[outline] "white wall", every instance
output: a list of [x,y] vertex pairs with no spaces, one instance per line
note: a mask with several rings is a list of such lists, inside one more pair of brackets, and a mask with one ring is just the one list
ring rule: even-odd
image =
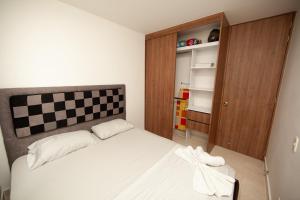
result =
[[287,61],[282,83],[276,112],[268,147],[267,158],[267,164],[270,171],[269,177],[271,189],[272,199],[277,200],[279,196],[283,200],[296,200],[300,199],[300,192],[299,188],[300,182],[300,147],[297,152],[293,154],[292,145],[295,136],[300,137],[300,62],[299,58],[300,46],[300,16],[298,13],[296,20],[288,54]]
[[[144,34],[136,32],[63,3],[53,0],[0,0],[0,88],[21,87],[54,86],[89,85],[102,84],[126,84],[127,94],[127,119],[139,127],[144,127],[144,48]],[[3,168],[0,171],[0,184],[6,186],[9,184],[3,173]],[[3,149],[1,146],[0,151],[0,163],[5,162]]]

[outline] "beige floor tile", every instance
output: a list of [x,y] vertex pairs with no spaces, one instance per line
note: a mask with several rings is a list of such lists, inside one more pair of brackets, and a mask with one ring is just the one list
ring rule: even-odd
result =
[[232,151],[218,146],[215,146],[211,153],[213,155],[218,155],[224,157],[227,163],[232,167],[233,167],[236,172],[236,177],[240,183],[239,200],[267,200],[266,184],[264,172],[264,165],[263,161]]
[[174,130],[173,135],[173,141],[186,146],[190,146],[189,145],[195,148],[195,147],[200,146],[206,150],[207,142],[207,135],[201,134],[200,133],[194,134],[192,133],[189,138],[186,139],[185,136],[185,132],[179,131],[178,130]]

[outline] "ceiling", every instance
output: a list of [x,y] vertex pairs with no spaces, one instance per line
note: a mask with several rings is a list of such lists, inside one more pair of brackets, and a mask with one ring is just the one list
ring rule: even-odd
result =
[[153,32],[176,25],[203,17],[220,12],[225,12],[230,24],[234,24],[276,15],[291,11],[299,10],[300,6],[300,0],[59,0],[61,1],[94,14],[142,33],[149,33]]

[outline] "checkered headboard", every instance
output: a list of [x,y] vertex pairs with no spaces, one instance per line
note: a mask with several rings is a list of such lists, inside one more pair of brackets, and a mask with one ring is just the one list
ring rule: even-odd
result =
[[20,138],[40,133],[89,121],[106,117],[120,114],[124,112],[124,88],[114,88],[112,89],[106,89],[83,91],[69,92],[36,94],[32,95],[18,95],[10,97],[10,104],[13,122],[15,130],[16,136]]

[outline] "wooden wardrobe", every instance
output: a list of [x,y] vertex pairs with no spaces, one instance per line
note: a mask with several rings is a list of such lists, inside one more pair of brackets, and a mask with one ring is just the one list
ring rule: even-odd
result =
[[[218,23],[220,27],[220,32],[217,67],[214,90],[212,111],[209,115],[208,130],[212,144],[215,140],[211,137],[215,137],[218,125],[218,121],[220,106],[220,99],[222,91],[222,86],[227,48],[228,34],[229,26],[224,13],[220,13],[190,22],[151,34],[146,35],[146,90],[145,113],[145,129],[152,132],[172,140],[173,130],[173,113],[175,76],[176,54],[177,36],[179,32],[211,24]],[[197,129],[207,125],[206,123],[192,121],[191,126]],[[191,112],[189,116],[194,116]],[[204,118],[200,116],[197,118]]]
[[194,128],[201,127],[203,123],[207,125],[208,141],[208,150],[212,149],[215,144],[249,155],[256,158],[263,159],[266,149],[274,112],[287,49],[294,16],[294,12],[287,14],[237,25],[230,26],[223,12],[214,15],[146,35],[146,70],[145,115],[145,129],[164,137],[172,139],[173,129],[173,113],[176,64],[176,47],[178,34],[182,31],[214,23],[220,23],[220,33],[218,54],[211,112],[209,113],[188,112],[192,123],[196,122]]

